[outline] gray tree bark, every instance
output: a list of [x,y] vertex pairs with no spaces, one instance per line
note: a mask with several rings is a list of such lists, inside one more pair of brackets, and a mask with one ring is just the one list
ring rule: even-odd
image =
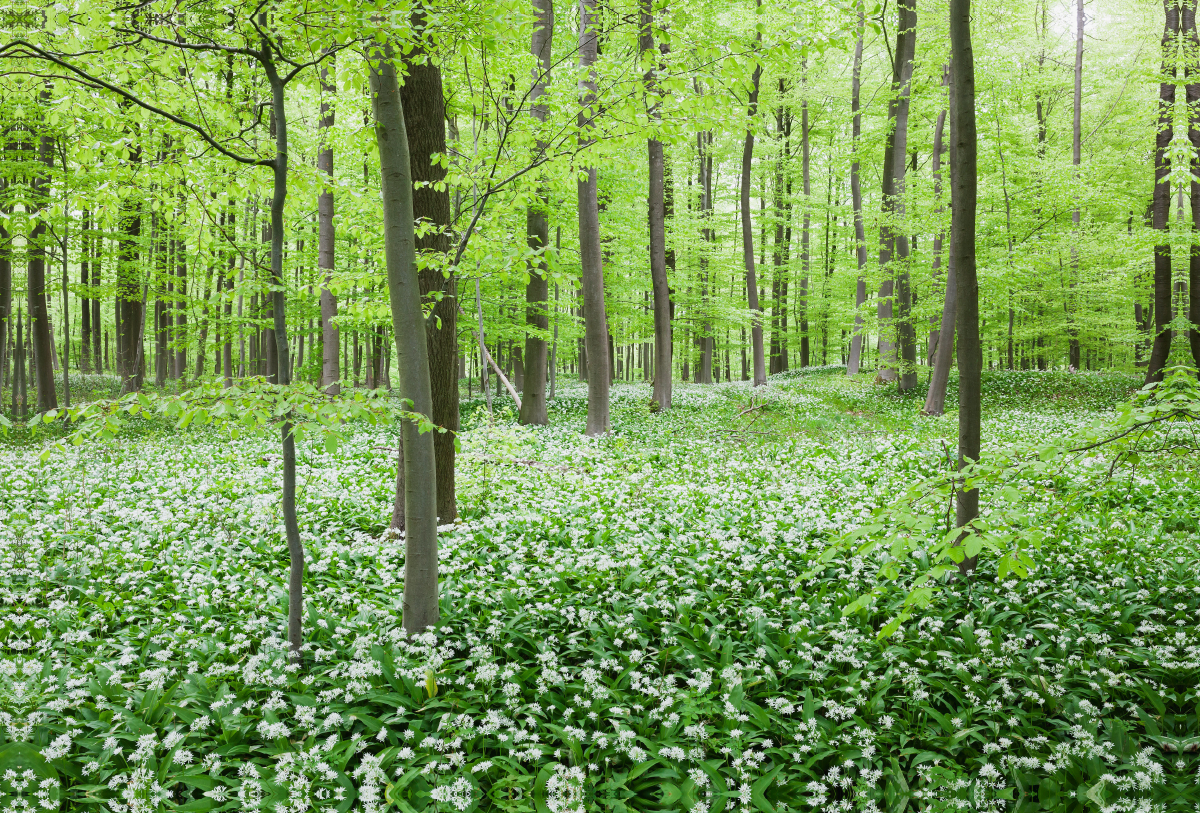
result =
[[[396,347],[400,396],[411,401],[413,411],[430,417],[433,411],[425,325],[415,264],[416,254],[413,200],[413,184],[404,112],[390,46],[373,57],[370,73],[373,112],[380,158],[388,290]],[[405,563],[402,625],[409,634],[422,631],[438,621],[437,502],[433,432],[420,433],[414,421],[404,420],[402,433],[405,498]]]
[[[581,282],[585,327],[585,348],[587,361],[588,405],[586,432],[591,437],[610,432],[609,401],[610,378],[607,322],[604,293],[603,260],[599,229],[597,169],[593,166],[587,168],[585,177],[577,183],[578,209],[581,261]],[[597,0],[579,0],[579,65],[586,71],[583,83],[579,123],[582,130],[588,130],[595,108],[598,90],[593,66],[598,56]],[[586,143],[587,137],[581,135],[581,142]]]
[[[549,266],[544,253],[549,250],[549,230],[547,214],[549,206],[548,189],[544,182],[539,187],[537,200],[527,208],[527,241],[530,249],[540,252],[536,261],[530,264],[526,295],[526,323],[530,331],[526,333],[524,357],[526,364],[519,419],[522,424],[544,425],[548,423],[546,390],[547,386],[547,343],[544,336],[549,327],[548,312],[548,282]],[[553,0],[533,0],[537,20],[532,34],[531,51],[536,61],[533,70],[533,86],[529,95],[532,118],[540,124],[545,122],[549,108],[540,101],[550,77],[554,15]],[[539,139],[536,146],[538,153],[545,149],[546,144]]]
[[[752,124],[746,131],[742,157],[740,183],[740,211],[744,264],[748,305],[751,316],[751,332],[753,375],[753,387],[763,386],[766,382],[766,370],[763,339],[763,311],[760,305],[755,265],[754,241],[750,205],[750,191],[752,176],[754,138]],[[757,114],[758,100],[762,71],[761,64],[756,64],[753,74],[747,115],[752,123]],[[756,46],[761,43],[761,31],[756,34]],[[761,6],[761,0],[757,1],[756,6]]]
[[[660,411],[671,408],[672,396],[672,328],[670,318],[670,296],[666,264],[665,210],[664,189],[664,148],[662,142],[654,137],[647,141],[649,182],[648,199],[648,220],[651,282],[652,286],[655,343],[653,399]],[[654,73],[657,60],[653,32],[653,0],[639,0],[640,19],[639,48],[642,60],[648,65],[644,78],[649,103],[654,117],[659,116],[658,89]]]
[[[951,264],[957,280],[956,323],[958,342],[959,396],[958,456],[960,469],[979,459],[980,447],[982,355],[979,332],[978,282],[976,265],[977,147],[974,68],[970,26],[971,0],[950,0],[950,35],[953,70],[950,101],[952,216],[950,240]],[[979,515],[979,492],[976,488],[967,489],[960,486],[956,493],[956,523],[961,529]],[[976,557],[967,557],[958,567],[964,575],[974,570]]]
[[861,77],[865,23],[864,0],[857,0],[858,25],[852,72],[852,157],[850,169],[850,181],[855,233],[855,246],[858,269],[855,298],[855,321],[847,364],[847,375],[855,375],[860,371],[863,349],[863,338],[864,320],[862,311],[867,295],[865,274],[867,255],[861,186],[859,154],[862,116],[860,107]]
[[[915,0],[900,0],[899,5],[892,85],[893,96],[889,103],[889,131],[885,146],[882,182],[882,217],[880,231],[879,263],[884,275],[879,291],[877,314],[880,324],[879,349],[880,363],[879,378],[885,382],[899,379],[897,348],[906,338],[903,328],[906,315],[895,300],[897,271],[893,266],[894,261],[902,268],[908,258],[908,240],[901,229],[894,228],[904,213],[902,200],[907,158],[907,132],[911,82],[916,33]],[[905,293],[908,286],[902,281],[901,287]],[[905,381],[900,381],[900,388],[904,389]],[[897,320],[896,310],[901,311]]]
[[[321,386],[330,395],[340,394],[340,333],[335,321],[338,311],[337,299],[329,287],[335,263],[335,238],[334,219],[335,207],[332,188],[326,186],[318,197],[318,263],[322,285],[319,296],[322,349]],[[333,127],[335,114],[331,100],[337,89],[330,76],[330,70],[333,66],[332,57],[321,69],[321,103],[318,124],[318,139],[323,144],[317,155],[317,169],[331,179],[333,175],[333,150],[326,133]]]
[[[1172,335],[1169,326],[1173,318],[1171,245],[1169,239],[1170,185],[1171,163],[1170,148],[1172,137],[1172,111],[1175,101],[1175,85],[1173,81],[1162,81],[1160,86],[1158,129],[1156,135],[1155,166],[1155,180],[1153,196],[1153,227],[1161,236],[1154,250],[1154,312],[1155,334],[1147,366],[1146,383],[1162,380],[1164,368],[1170,353]],[[1163,0],[1165,13],[1164,31],[1161,42],[1163,58],[1162,70],[1165,78],[1173,80],[1175,76],[1173,48],[1181,29],[1179,7],[1173,0]]]

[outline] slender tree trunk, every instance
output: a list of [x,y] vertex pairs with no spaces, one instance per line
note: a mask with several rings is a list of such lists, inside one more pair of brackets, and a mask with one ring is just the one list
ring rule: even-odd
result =
[[[582,294],[583,300],[588,390],[588,410],[586,432],[589,436],[599,436],[610,432],[609,401],[610,377],[603,269],[603,258],[600,238],[597,178],[597,169],[592,165],[577,185]],[[579,0],[579,64],[585,71],[579,119],[579,127],[586,132],[596,108],[597,85],[593,66],[598,54],[597,0]],[[581,135],[581,142],[586,143],[586,135]]]
[[[335,395],[340,392],[340,333],[337,324],[338,302],[330,287],[335,263],[335,233],[334,224],[335,204],[331,185],[323,188],[318,198],[318,265],[321,282],[319,300],[322,347],[321,387],[328,393]],[[330,73],[334,65],[331,57],[321,68],[320,82],[321,88],[320,118],[318,122],[318,139],[322,145],[317,154],[317,169],[331,180],[333,175],[333,149],[329,132],[334,125],[335,113],[331,102],[337,90]]]
[[[544,337],[549,325],[547,308],[549,266],[545,254],[549,249],[549,232],[548,217],[549,203],[548,188],[544,182],[539,187],[537,200],[527,207],[526,220],[527,242],[530,249],[539,253],[528,269],[529,279],[526,288],[526,333],[524,353],[526,364],[519,419],[523,424],[544,425],[548,423],[546,391],[546,365],[547,343]],[[531,116],[538,125],[545,123],[549,108],[540,100],[550,79],[554,17],[553,0],[534,0],[536,21],[531,42],[531,49],[535,62],[529,99]],[[546,149],[546,143],[539,138],[535,149],[540,153]]]
[[[654,379],[652,397],[659,410],[670,409],[672,401],[672,327],[670,319],[670,296],[666,263],[664,167],[664,146],[658,138],[650,138],[647,143],[649,180],[648,203],[649,256],[653,302],[656,375]],[[656,120],[660,114],[657,85],[653,66],[657,64],[653,32],[654,18],[653,0],[639,0],[640,22],[639,46],[641,57],[647,68],[644,78],[648,104]]]
[[49,208],[49,195],[47,174],[53,160],[53,141],[48,135],[39,138],[39,158],[46,168],[46,173],[35,170],[30,191],[35,205],[40,208],[27,244],[27,269],[28,305],[32,337],[31,343],[35,364],[38,413],[58,407],[54,376],[54,367],[46,284],[46,235],[48,231],[45,216]]
[[850,169],[850,182],[855,234],[855,247],[858,271],[855,299],[855,321],[847,364],[847,375],[854,376],[860,371],[862,359],[864,319],[862,311],[867,297],[865,271],[867,263],[867,255],[861,186],[859,154],[861,138],[861,125],[862,119],[860,106],[861,78],[865,23],[864,0],[856,0],[858,19],[857,35],[852,70],[852,153]]
[[[933,183],[933,194],[939,215],[943,211],[942,200],[942,155],[945,149],[944,137],[947,109],[942,109],[938,114],[935,126],[931,159],[931,171]],[[933,238],[931,276],[935,289],[943,271],[943,251],[944,233],[940,228]],[[937,350],[942,333],[940,327],[945,318],[945,305],[941,321],[935,316],[930,316],[930,331],[927,352],[927,363],[933,368]],[[948,87],[950,79],[950,71],[948,63],[943,69],[942,87]],[[927,398],[926,411],[929,405]],[[953,318],[949,324],[953,325]]]
[[801,235],[801,267],[802,275],[798,300],[801,316],[801,343],[800,352],[801,356],[800,367],[808,367],[811,361],[810,350],[809,323],[811,280],[811,251],[810,247],[811,235],[811,157],[809,120],[807,98],[801,102],[801,125],[802,177],[804,209],[803,224]]
[[[758,100],[762,71],[761,65],[756,63],[752,78],[747,117],[751,124],[746,130],[742,158],[740,184],[740,212],[747,299],[751,317],[751,334],[754,388],[766,384],[766,374],[763,340],[763,313],[759,300],[759,294],[755,268],[754,240],[750,204],[754,146],[753,123],[757,115]],[[761,29],[756,35],[756,46],[761,43]],[[756,8],[761,7],[761,0],[757,0]]]
[[[950,101],[952,215],[951,232],[951,265],[957,281],[956,323],[958,348],[959,390],[959,437],[958,452],[960,469],[979,459],[980,448],[982,351],[980,346],[978,287],[976,264],[977,148],[974,67],[970,28],[971,0],[950,0],[950,35],[953,70]],[[979,489],[960,487],[956,494],[956,522],[960,529],[972,522],[979,514]],[[965,575],[975,568],[975,557],[966,557],[958,567]]]
[[[1076,40],[1074,72],[1073,123],[1073,137],[1072,160],[1075,178],[1078,182],[1081,159],[1081,124],[1084,33],[1084,0],[1076,0]],[[1072,214],[1072,220],[1075,232],[1071,247],[1071,275],[1067,305],[1069,364],[1076,370],[1080,369],[1081,362],[1076,313],[1079,307],[1073,300],[1079,273],[1079,264],[1077,244],[1080,239],[1081,210],[1077,201]]]
[[[92,372],[93,368],[91,357],[91,310],[87,287],[89,283],[89,265],[92,242],[91,232],[92,228],[90,211],[84,208],[81,219],[80,242],[81,251],[80,264],[80,281],[81,285],[80,306],[80,330],[81,334],[80,371],[86,374]],[[3,327],[0,325],[0,357],[3,353]],[[0,305],[0,322],[4,319],[4,308]],[[0,371],[0,389],[2,389],[3,373]],[[98,365],[95,371],[99,372]]]
[[[425,323],[421,305],[421,293],[415,270],[414,200],[413,177],[410,167],[409,140],[396,72],[390,53],[384,53],[371,63],[370,82],[380,159],[389,299],[395,336],[400,397],[411,400],[415,412],[428,415],[434,410]],[[422,631],[438,621],[437,483],[433,433],[420,433],[414,421],[403,422],[405,506],[405,564],[403,606],[403,626],[410,634]]]
[[[436,464],[437,515],[442,523],[452,523],[457,517],[455,482],[455,434],[459,428],[459,395],[457,375],[458,340],[457,325],[458,300],[457,277],[444,274],[450,247],[449,231],[451,224],[449,191],[444,184],[446,169],[434,156],[446,154],[446,114],[441,71],[437,64],[427,58],[424,44],[419,41],[405,58],[407,73],[402,91],[405,120],[412,126],[407,130],[411,178],[418,185],[412,197],[415,218],[432,224],[433,230],[416,238],[416,250],[429,259],[417,275],[423,302],[439,296],[426,327],[433,423],[448,430],[434,434],[433,442]],[[412,18],[413,30],[424,33],[426,24],[423,12],[416,11]],[[397,362],[402,365],[402,358],[398,353]]]
[[[1200,370],[1200,275],[1200,192],[1200,72],[1191,61],[1185,63],[1188,81],[1186,85],[1186,97],[1188,113],[1188,137],[1192,149],[1190,199],[1192,219],[1192,243],[1189,254],[1188,293],[1189,347],[1194,365]],[[1184,2],[1182,27],[1186,37],[1189,51],[1193,58],[1200,53],[1200,36],[1197,32],[1196,13],[1196,0]]]
[[1170,151],[1172,136],[1172,111],[1175,101],[1175,61],[1173,57],[1174,44],[1180,32],[1179,6],[1172,0],[1164,0],[1165,22],[1162,44],[1163,61],[1162,70],[1167,81],[1160,82],[1158,129],[1156,136],[1155,165],[1155,180],[1153,196],[1153,228],[1162,235],[1154,250],[1154,308],[1155,334],[1146,374],[1146,382],[1161,381],[1170,350],[1172,335],[1169,327],[1173,318],[1171,249],[1169,234],[1171,156]]

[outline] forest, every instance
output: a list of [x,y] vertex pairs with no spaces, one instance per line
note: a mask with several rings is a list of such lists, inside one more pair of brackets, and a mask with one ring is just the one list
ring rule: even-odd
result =
[[1200,812],[1200,42],[1196,0],[711,0],[0,0],[0,813],[210,811],[381,813],[721,813]]

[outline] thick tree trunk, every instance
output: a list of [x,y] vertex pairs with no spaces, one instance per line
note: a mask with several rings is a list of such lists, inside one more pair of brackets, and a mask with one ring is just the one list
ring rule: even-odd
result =
[[[547,343],[544,337],[549,325],[547,308],[549,265],[544,254],[549,250],[549,228],[547,215],[549,208],[548,190],[544,182],[539,187],[537,200],[527,207],[526,220],[527,243],[530,249],[539,253],[528,269],[529,277],[526,289],[526,324],[529,330],[526,335],[524,354],[526,365],[519,418],[522,424],[544,425],[548,423],[546,390],[547,384]],[[553,0],[534,0],[536,20],[531,40],[531,52],[535,59],[532,88],[529,95],[532,117],[539,125],[545,122],[549,108],[540,101],[550,77],[554,15]],[[538,153],[546,149],[546,143],[539,138],[535,146]]]
[[[448,431],[434,434],[433,441],[436,464],[437,517],[446,525],[457,518],[455,482],[455,434],[459,428],[459,395],[457,375],[458,342],[457,327],[458,298],[456,277],[443,274],[450,246],[448,231],[451,221],[449,193],[444,184],[446,169],[433,156],[446,154],[445,125],[445,105],[440,67],[425,58],[424,46],[419,42],[406,57],[407,74],[402,92],[405,119],[411,126],[407,131],[411,178],[419,186],[412,195],[414,217],[433,226],[433,230],[416,238],[415,249],[428,258],[427,266],[418,272],[422,301],[442,296],[433,307],[432,317],[426,324],[429,376],[432,395],[432,421]],[[413,30],[424,32],[425,21],[420,11],[413,15]],[[397,355],[398,365],[403,363],[402,357]]]
[[[1169,326],[1173,318],[1171,248],[1169,239],[1170,187],[1169,180],[1171,172],[1172,109],[1175,102],[1175,85],[1173,81],[1160,82],[1158,129],[1156,136],[1155,165],[1155,182],[1153,196],[1153,228],[1162,235],[1154,250],[1154,309],[1155,335],[1147,367],[1146,382],[1160,381],[1170,352],[1172,336]],[[1172,55],[1175,41],[1180,32],[1180,19],[1179,8],[1173,0],[1164,0],[1165,22],[1162,44],[1163,61],[1162,70],[1165,77],[1172,80],[1175,76],[1174,59]]]
[[[577,182],[578,209],[581,262],[581,290],[583,301],[588,391],[588,410],[586,432],[590,437],[606,434],[610,431],[609,402],[610,375],[603,270],[603,259],[599,228],[597,171],[594,166],[587,168],[585,177]],[[580,129],[586,132],[595,109],[597,88],[593,66],[598,54],[597,0],[579,0],[579,66],[585,70],[579,120]],[[580,138],[586,144],[586,135]]]
[[[410,167],[409,140],[396,72],[389,53],[382,54],[371,64],[370,83],[381,169],[385,246],[389,298],[396,345],[400,397],[411,400],[414,411],[428,416],[434,411],[425,321],[422,312],[420,287],[415,270],[414,200],[413,177]],[[403,626],[412,635],[438,622],[437,483],[433,433],[420,433],[414,421],[405,421],[402,432],[405,499],[405,562],[403,604]]]
[[[319,299],[322,346],[321,386],[328,394],[340,394],[340,336],[337,324],[338,302],[330,287],[335,261],[334,198],[332,188],[326,186],[318,197],[318,265],[321,284]],[[320,76],[321,92],[320,118],[318,122],[318,139],[322,145],[317,154],[317,170],[332,179],[333,174],[333,150],[328,132],[333,127],[335,114],[331,101],[337,89],[329,74],[334,66],[331,58],[322,67]]]
[[[907,292],[907,281],[901,281],[901,302],[896,302],[896,279],[903,275],[908,256],[908,241],[903,228],[895,228],[904,216],[903,196],[907,159],[907,133],[911,82],[916,33],[915,0],[900,0],[892,82],[892,98],[889,103],[889,130],[885,145],[882,184],[882,212],[879,261],[883,275],[877,308],[880,330],[879,345],[880,365],[879,378],[886,382],[899,379],[897,348],[909,338],[905,330],[904,296]],[[916,383],[914,376],[899,382],[901,390]]]
[[[956,324],[958,347],[959,391],[959,415],[958,452],[960,469],[979,459],[980,447],[982,350],[980,345],[978,287],[976,264],[977,150],[974,67],[970,28],[971,0],[950,0],[950,33],[953,70],[950,101],[952,216],[950,241],[951,265],[957,280]],[[960,528],[972,522],[979,514],[979,489],[960,487],[956,494],[956,522]],[[967,557],[959,566],[960,572],[969,573],[975,568],[975,557]]]
[[[763,312],[760,305],[755,266],[754,239],[750,205],[754,141],[753,122],[757,114],[758,100],[762,71],[761,65],[756,63],[752,77],[747,116],[752,125],[746,130],[742,157],[740,183],[740,214],[747,298],[751,319],[751,332],[753,375],[753,386],[758,387],[766,384],[766,371],[763,338]],[[756,45],[761,42],[761,30],[756,36]]]
[[[672,401],[672,328],[670,318],[670,296],[666,265],[665,211],[664,188],[664,146],[657,138],[650,138],[647,143],[648,163],[648,203],[649,259],[653,300],[656,374],[654,378],[652,398],[660,411],[670,409]],[[647,69],[644,78],[649,103],[655,118],[659,116],[658,89],[653,67],[657,62],[653,32],[653,0],[639,0],[640,15],[639,50]]]
[[858,271],[855,298],[855,322],[847,364],[847,374],[853,376],[859,372],[862,360],[864,319],[862,311],[867,297],[865,273],[867,262],[867,255],[861,186],[859,155],[862,119],[860,106],[861,78],[865,23],[864,0],[856,0],[858,16],[858,28],[852,70],[852,153],[850,169],[850,182],[855,234],[855,246]]

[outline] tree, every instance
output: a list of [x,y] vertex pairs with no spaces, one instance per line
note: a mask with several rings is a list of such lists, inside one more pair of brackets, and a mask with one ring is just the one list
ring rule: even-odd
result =
[[[580,251],[581,259],[581,286],[585,327],[585,346],[587,357],[588,409],[586,433],[590,436],[606,435],[610,430],[609,405],[610,365],[602,249],[600,239],[597,176],[596,166],[589,166],[582,170],[577,185]],[[598,33],[596,0],[579,0],[579,65],[586,73],[581,85],[581,108],[579,114],[580,139],[584,141],[594,115],[598,90],[594,68],[597,56]]]
[[[664,193],[664,145],[657,137],[651,136],[647,141],[648,169],[648,222],[651,282],[653,302],[654,340],[654,370],[653,399],[659,410],[670,409],[672,400],[672,334],[670,292],[667,275],[665,202]],[[640,0],[639,47],[643,67],[648,102],[654,115],[658,118],[660,105],[654,97],[658,92],[655,73],[658,56],[655,52],[654,33],[654,0]]]
[[[380,164],[388,295],[395,338],[400,396],[411,402],[414,411],[428,416],[434,411],[426,334],[416,263],[413,178],[410,168],[409,137],[390,45],[372,55],[370,81],[373,112]],[[438,600],[437,505],[433,432],[421,433],[415,421],[405,419],[402,430],[404,485],[405,546],[403,626],[410,633],[417,633],[438,622]]]
[[[959,401],[958,456],[960,470],[977,461],[980,453],[982,352],[979,335],[979,291],[976,267],[977,142],[975,114],[975,77],[970,25],[971,0],[950,0],[950,30],[952,71],[950,102],[951,164],[951,198],[952,216],[950,234],[951,265],[957,281],[956,326],[958,347]],[[960,529],[970,524],[979,514],[979,490],[961,483],[956,494],[956,522]],[[968,573],[975,568],[975,557],[969,555],[958,565],[961,572]]]
[[1153,228],[1161,235],[1154,249],[1154,322],[1155,332],[1146,374],[1146,383],[1161,381],[1171,347],[1171,335],[1170,324],[1173,318],[1171,245],[1169,239],[1169,221],[1171,190],[1170,182],[1171,170],[1172,111],[1175,101],[1175,61],[1172,53],[1180,32],[1180,15],[1178,5],[1172,0],[1164,0],[1164,29],[1161,40],[1162,54],[1162,78],[1160,82],[1158,126],[1155,143],[1155,171],[1153,193]]
[[860,172],[860,156],[862,116],[860,106],[861,80],[865,22],[864,0],[856,0],[858,19],[856,43],[854,50],[851,85],[852,136],[850,174],[850,182],[855,239],[855,254],[857,262],[857,279],[855,289],[855,315],[846,374],[853,376],[859,372],[863,350],[863,330],[865,325],[862,310],[866,302],[867,294],[865,274],[867,255]]
[[457,516],[455,481],[455,457],[454,434],[459,428],[458,360],[457,314],[458,310],[456,263],[449,263],[451,214],[448,188],[444,185],[446,170],[439,157],[446,153],[445,123],[446,115],[441,69],[427,51],[428,28],[424,12],[418,9],[410,20],[416,40],[404,59],[407,76],[401,93],[406,121],[413,125],[407,130],[411,176],[414,184],[413,209],[415,218],[423,224],[422,232],[415,237],[420,268],[418,276],[423,301],[432,300],[432,310],[426,324],[428,339],[427,355],[432,393],[432,421],[449,431],[434,436],[437,485],[437,513],[442,523],[452,523]]
[[[526,323],[528,328],[525,339],[524,360],[526,366],[520,413],[521,423],[541,425],[548,423],[546,396],[547,374],[547,345],[545,334],[549,327],[547,307],[549,266],[545,255],[549,248],[549,229],[547,213],[549,202],[548,190],[543,182],[539,187],[535,201],[528,205],[526,223],[527,243],[534,256],[528,267],[529,277],[526,289]],[[531,40],[531,51],[536,61],[533,70],[533,86],[529,94],[530,114],[538,125],[545,124],[549,109],[541,99],[550,78],[554,17],[553,0],[534,0],[536,20]],[[540,152],[546,150],[546,143],[539,138],[535,149]]]
[[[943,415],[946,394],[953,355],[956,311],[957,285],[952,263],[947,262],[943,306],[940,320],[930,334],[930,363],[932,370],[923,412],[928,415]],[[940,201],[942,190],[942,172],[941,161],[944,150],[943,141],[947,110],[942,108],[937,118],[933,143],[932,158],[933,189],[934,197]],[[933,240],[933,254],[932,275],[936,280],[942,263],[943,233],[939,230]],[[948,66],[943,72],[943,87],[950,84],[950,71]]]
[[[319,317],[322,346],[321,385],[329,393],[335,395],[340,392],[340,378],[339,353],[340,337],[337,322],[338,302],[330,287],[335,264],[334,198],[332,188],[326,187],[318,196],[318,267],[324,272],[321,279]],[[321,115],[318,121],[319,138],[327,139],[334,124],[335,113],[333,103],[336,86],[329,76],[333,65],[332,58],[321,70]],[[317,154],[317,168],[332,180],[334,169],[333,145],[326,140]]]
[[[750,192],[752,180],[754,133],[763,66],[756,58],[752,76],[747,108],[747,120],[742,155],[740,185],[740,217],[747,300],[751,318],[751,329],[753,376],[753,387],[761,386],[766,384],[766,372],[763,339],[763,311],[760,305],[755,266],[754,239],[750,203]],[[762,30],[757,28],[755,36],[756,46],[762,43]],[[756,15],[761,13],[761,0],[756,0]]]
[[[885,381],[899,380],[899,388],[903,391],[915,385],[915,373],[905,378],[898,374],[897,345],[903,345],[906,353],[912,354],[911,325],[907,320],[907,285],[906,272],[893,267],[893,263],[903,266],[908,260],[908,240],[899,224],[904,212],[903,196],[907,161],[907,135],[916,34],[915,0],[900,0],[898,7],[898,25],[893,63],[892,96],[889,102],[889,129],[884,151],[879,261],[884,276],[879,289],[877,311],[880,327],[879,347],[880,363],[879,378]],[[896,297],[897,275],[900,279],[901,295]],[[894,317],[899,303],[899,319]],[[885,335],[888,330],[893,331],[893,337]]]

